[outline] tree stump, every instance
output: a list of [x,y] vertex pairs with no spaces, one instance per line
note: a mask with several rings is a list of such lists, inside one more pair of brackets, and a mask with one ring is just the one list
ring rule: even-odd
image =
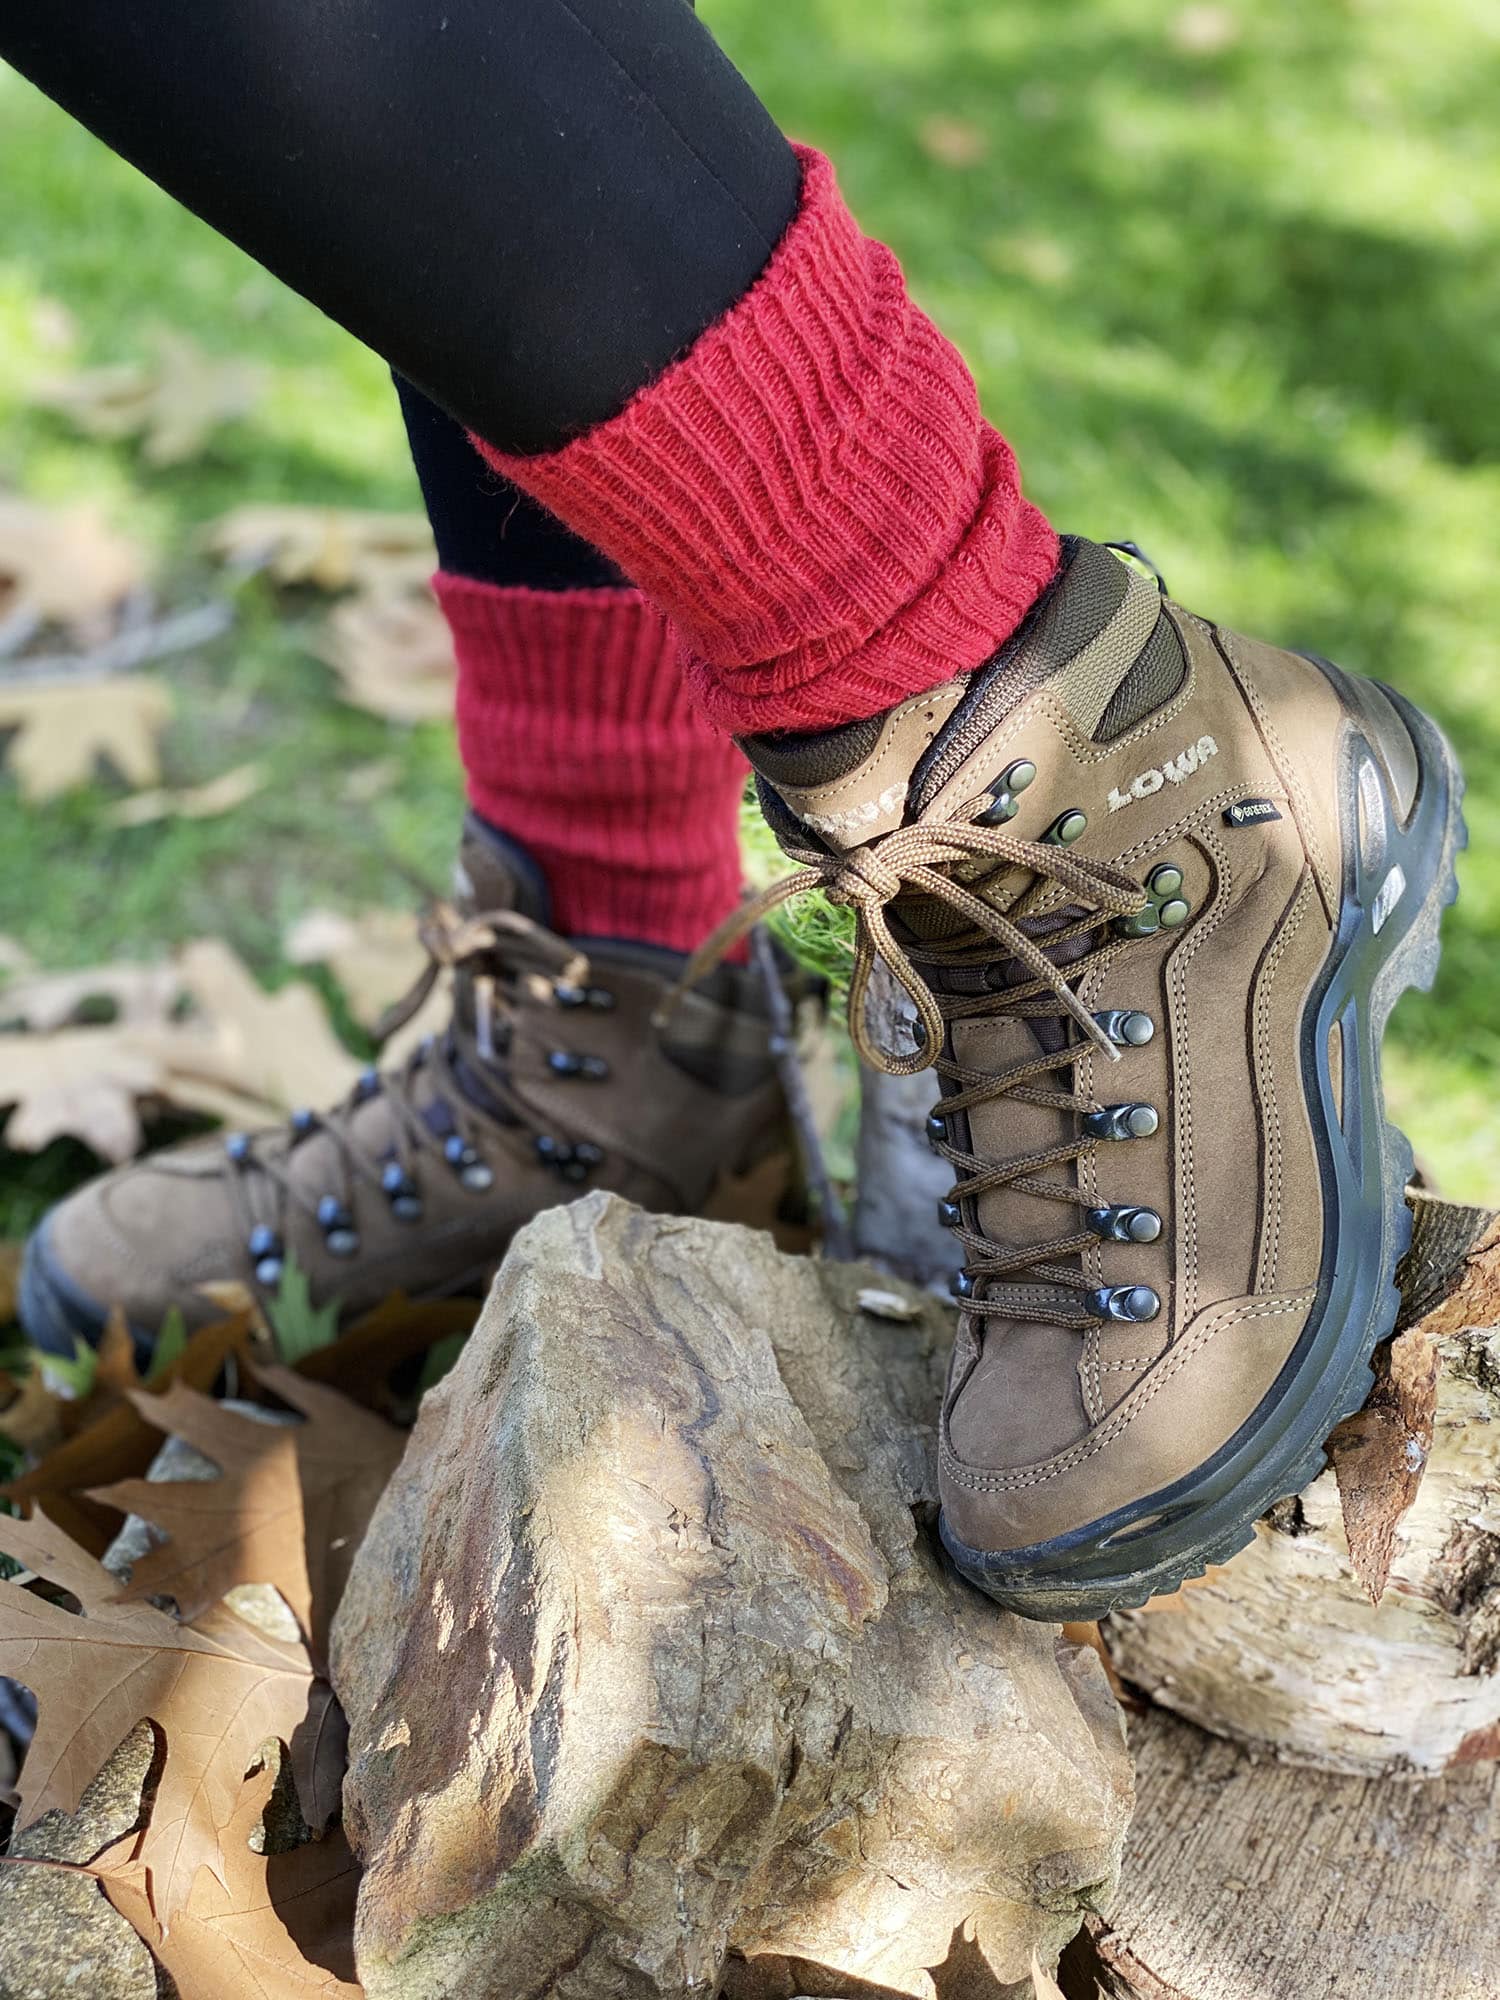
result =
[[457,1368],[427,1399],[406,1455],[360,1550],[334,1632],[333,1676],[351,1725],[345,1825],[366,1867],[357,1927],[358,1966],[370,2000],[697,2000],[857,1994],[863,2000],[989,2000],[1029,1993],[1032,1952],[1049,1964],[1089,1910],[1109,1901],[1131,1796],[1120,1715],[1095,1655],[1001,1613],[945,1570],[933,1542],[933,1428],[952,1319],[944,1304],[863,1269],[779,1256],[769,1238],[722,1224],[647,1216],[608,1196],[541,1216],[519,1235]]
[[1060,1983],[1067,2000],[1323,2000],[1493,2000],[1500,1991],[1500,1941],[1493,1898],[1500,1867],[1500,1776],[1493,1765],[1477,1766],[1419,1784],[1331,1775],[1286,1766],[1210,1736],[1156,1709],[1130,1720],[1139,1796],[1117,1901],[1066,1953]]
[[1162,1605],[1108,1620],[1106,1642],[1122,1674],[1156,1701],[1217,1733],[1321,1769],[1366,1775],[1429,1776],[1500,1752],[1500,1217],[1418,1196],[1413,1249],[1402,1271],[1405,1327],[1380,1359],[1373,1398],[1330,1441],[1331,1469],[1260,1523],[1254,1543],[1231,1562]]

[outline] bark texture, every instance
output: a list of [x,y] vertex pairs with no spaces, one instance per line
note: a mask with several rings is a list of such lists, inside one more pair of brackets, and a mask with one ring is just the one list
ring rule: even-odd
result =
[[1500,1754],[1500,1223],[1488,1213],[1418,1198],[1416,1239],[1401,1278],[1409,1304],[1425,1310],[1383,1356],[1372,1401],[1330,1441],[1331,1469],[1258,1525],[1255,1543],[1205,1580],[1157,1606],[1108,1620],[1106,1642],[1119,1671],[1153,1699],[1219,1734],[1273,1750],[1281,1758],[1351,1774],[1425,1776]]
[[944,1571],[932,1542],[932,1431],[950,1326],[946,1308],[914,1292],[871,1315],[857,1305],[870,1271],[779,1256],[767,1238],[724,1225],[648,1216],[599,1195],[537,1219],[518,1238],[460,1364],[426,1401],[408,1452],[371,1525],[334,1630],[334,1678],[352,1727],[345,1824],[366,1868],[357,1928],[359,1970],[371,2000],[517,2000],[565,1992],[570,2000],[696,2000],[720,1989],[736,2000],[827,1994],[961,2000],[1028,1992],[1032,1951],[1046,1961],[1110,1895],[1131,1792],[1119,1713],[1094,1654],[1059,1644],[1054,1630],[1006,1618]]
[[1116,1905],[1066,1953],[1060,1985],[1072,2000],[1291,2000],[1493,2000],[1500,1991],[1500,1937],[1495,1924],[1494,1885],[1500,1866],[1500,1781],[1492,1765],[1456,1772],[1421,1786],[1293,1770],[1211,1737],[1157,1710],[1131,1720],[1139,1799]]

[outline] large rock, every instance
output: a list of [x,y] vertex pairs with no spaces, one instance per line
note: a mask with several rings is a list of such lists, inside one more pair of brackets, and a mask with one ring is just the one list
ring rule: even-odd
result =
[[[357,1930],[358,1967],[371,2000],[507,2000],[547,1994],[582,2000],[831,1994],[974,1997],[1024,1990],[1033,1949],[1047,1961],[1113,1888],[1131,1789],[1120,1719],[1094,1655],[1059,1646],[1055,1630],[1009,1619],[944,1571],[933,1547],[932,1427],[950,1326],[946,1308],[855,1268],[780,1257],[768,1238],[729,1226],[649,1216],[598,1195],[539,1218],[518,1237],[462,1361],[431,1396],[359,1554],[333,1636],[333,1678],[352,1725],[345,1825],[366,1866]],[[881,1284],[890,1318],[859,1309],[859,1292]]]

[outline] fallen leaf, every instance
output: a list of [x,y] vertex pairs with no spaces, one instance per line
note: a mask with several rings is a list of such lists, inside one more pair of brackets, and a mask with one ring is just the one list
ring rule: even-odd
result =
[[65,417],[86,435],[112,440],[140,438],[146,461],[161,466],[180,464],[201,454],[213,433],[224,424],[245,417],[261,397],[267,380],[264,368],[241,360],[212,357],[187,336],[163,330],[155,335],[152,361],[105,366],[40,384],[32,393],[32,401]]
[[1352,1569],[1371,1603],[1378,1605],[1389,1579],[1398,1527],[1415,1499],[1431,1452],[1440,1361],[1434,1341],[1420,1325],[1397,1336],[1376,1354],[1374,1387],[1363,1408],[1339,1425],[1327,1442],[1327,1454],[1336,1476]]
[[295,1366],[309,1355],[331,1344],[338,1336],[339,1304],[335,1298],[318,1307],[313,1305],[308,1277],[292,1254],[288,1253],[276,1294],[265,1301],[265,1313],[273,1333],[276,1351],[285,1362]]
[[74,1811],[85,1788],[135,1723],[149,1718],[162,1733],[166,1754],[138,1861],[150,1873],[155,1913],[165,1928],[187,1901],[199,1868],[206,1865],[223,1881],[219,1831],[235,1813],[244,1775],[269,1737],[288,1744],[303,1815],[313,1829],[326,1827],[337,1808],[343,1745],[332,1691],[315,1676],[305,1648],[271,1639],[219,1606],[190,1628],[148,1605],[116,1602],[117,1580],[40,1514],[27,1521],[0,1520],[0,1549],[77,1598],[82,1612],[75,1616],[12,1581],[0,1583],[0,1668],[37,1695],[38,1723],[19,1778],[20,1827],[49,1810]]
[[425,590],[400,592],[386,590],[359,594],[336,606],[328,621],[317,651],[337,673],[345,700],[384,718],[407,723],[452,718],[456,669],[451,635],[433,596]]
[[24,1245],[18,1241],[0,1241],[0,1326],[15,1319],[20,1266]]
[[178,789],[156,788],[138,793],[111,806],[104,815],[105,823],[117,828],[135,828],[167,818],[203,819],[221,816],[239,807],[265,787],[269,775],[262,765],[249,763],[236,767],[201,785]]
[[359,2000],[362,1990],[355,1978],[352,1940],[359,1869],[341,1829],[282,1854],[267,1856],[251,1848],[275,1780],[266,1769],[248,1782],[235,1812],[222,1831],[220,1866],[200,1868],[187,1899],[164,1934],[153,1913],[146,1870],[134,1853],[134,1835],[90,1864],[112,1904],[135,1928],[187,2000]]
[[43,1455],[63,1437],[62,1400],[49,1385],[42,1371],[33,1366],[20,1380],[11,1399],[0,1412],[0,1436],[30,1455]]
[[398,1292],[346,1329],[338,1340],[307,1355],[299,1365],[298,1375],[309,1381],[332,1384],[361,1405],[387,1407],[391,1401],[390,1378],[399,1367],[454,1336],[466,1337],[473,1329],[483,1301],[458,1297],[416,1302]]
[[140,548],[110,527],[97,507],[87,504],[48,506],[0,493],[0,617],[29,614],[44,622],[84,631],[115,610],[143,580],[146,562]]
[[15,730],[6,758],[26,801],[39,804],[92,780],[101,761],[111,764],[125,780],[137,787],[157,784],[160,774],[157,740],[173,711],[167,686],[147,676],[123,674],[99,679],[0,683],[0,731]]
[[126,1019],[104,1027],[65,1027],[48,1034],[0,1033],[0,1105],[13,1105],[5,1142],[16,1151],[37,1151],[61,1135],[76,1136],[112,1162],[131,1158],[143,1145],[142,1107],[169,1105],[249,1126],[271,1124],[296,1105],[335,1098],[350,1085],[361,1067],[336,1039],[320,995],[306,982],[294,981],[275,994],[264,993],[235,954],[223,943],[204,939],[181,951],[167,981],[126,968],[107,969],[103,975],[66,975],[67,983],[23,982],[0,1001],[0,1018],[18,990],[24,1007],[55,1017],[64,1006],[80,1006],[100,989],[125,1004]]
[[437,565],[430,521],[421,513],[388,513],[300,505],[251,506],[236,509],[211,525],[206,538],[211,554],[238,566],[265,570],[282,586],[305,585],[331,593],[347,590],[397,590],[424,585]]
[[[51,1450],[37,1464],[0,1489],[0,1498],[25,1507],[43,1503],[52,1521],[90,1554],[101,1555],[119,1527],[116,1514],[85,1498],[87,1487],[143,1474],[160,1446],[160,1433],[141,1416],[130,1401],[121,1401]],[[243,1313],[204,1326],[187,1337],[175,1357],[168,1357],[152,1375],[152,1386],[168,1387],[175,1380],[206,1391],[215,1384],[231,1356],[248,1364],[251,1345],[251,1318]]]
[[1169,27],[1169,38],[1179,50],[1194,55],[1213,55],[1234,45],[1240,39],[1241,29],[1238,19],[1229,9],[1210,0],[1200,0],[1199,4],[1184,6],[1173,18]]
[[191,1622],[237,1587],[253,1583],[274,1583],[305,1635],[311,1632],[312,1604],[303,1539],[303,1517],[296,1450],[289,1429],[260,1423],[178,1383],[159,1396],[137,1391],[130,1397],[140,1417],[159,1430],[181,1438],[219,1466],[219,1478],[210,1481],[128,1479],[89,1489],[88,1498],[126,1514],[137,1514],[170,1538],[133,1562],[131,1580],[119,1593],[122,1603],[170,1596],[184,1620]]
[[0,1026],[47,1032],[88,1022],[155,1023],[169,1017],[183,990],[176,970],[166,964],[144,965],[121,963],[71,972],[31,973],[9,980],[0,991]]
[[938,113],[926,118],[919,127],[918,139],[923,151],[938,164],[957,170],[974,166],[985,158],[989,149],[988,137],[983,130],[969,121],[947,114]]
[[[316,908],[298,919],[283,937],[282,952],[291,965],[323,965],[337,980],[355,1020],[372,1031],[390,1006],[409,991],[428,963],[415,915],[409,911],[368,909],[351,916]],[[440,997],[437,1008],[445,1015],[448,1002]],[[438,1016],[432,1013],[424,1033]]]

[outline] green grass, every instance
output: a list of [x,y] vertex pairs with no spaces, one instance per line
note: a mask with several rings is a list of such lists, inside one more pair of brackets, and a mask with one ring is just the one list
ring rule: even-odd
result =
[[[1500,905],[1500,609],[1492,541],[1500,507],[1500,186],[1492,155],[1500,34],[1484,0],[1349,0],[1316,8],[1290,0],[1178,10],[1124,0],[811,0],[793,12],[744,0],[705,0],[708,19],[787,128],[832,150],[861,219],[902,253],[915,287],[975,365],[989,411],[1017,443],[1033,494],[1065,526],[1146,545],[1181,598],[1247,630],[1318,649],[1395,681],[1442,720],[1465,756],[1474,841],[1436,995],[1404,1003],[1393,1028],[1392,1098],[1423,1159],[1449,1193],[1500,1201],[1500,1026],[1492,999]],[[13,77],[0,73],[0,481],[40,496],[96,495],[158,551],[165,594],[188,600],[204,583],[193,531],[230,503],[289,497],[408,507],[416,496],[382,366],[109,155]],[[460,794],[447,730],[397,730],[342,706],[305,643],[313,605],[286,618],[252,585],[231,637],[168,669],[180,700],[168,747],[172,778],[190,783],[253,756],[274,767],[275,784],[225,820],[113,832],[104,823],[108,785],[31,811],[0,781],[0,927],[50,964],[144,955],[205,930],[227,934],[265,977],[283,976],[277,944],[287,920],[315,901],[395,900],[444,875]],[[90,363],[146,353],[153,325],[185,329],[210,351],[256,356],[273,371],[267,401],[193,466],[152,474],[129,448],[92,445],[26,405],[27,383],[57,367],[46,343],[55,303],[68,310]],[[0,1171],[0,1226],[21,1227],[69,1163]],[[958,169],[930,157],[921,133],[936,115],[982,134],[984,157]],[[395,758],[400,777],[371,804],[349,804],[340,787],[351,765]]]

